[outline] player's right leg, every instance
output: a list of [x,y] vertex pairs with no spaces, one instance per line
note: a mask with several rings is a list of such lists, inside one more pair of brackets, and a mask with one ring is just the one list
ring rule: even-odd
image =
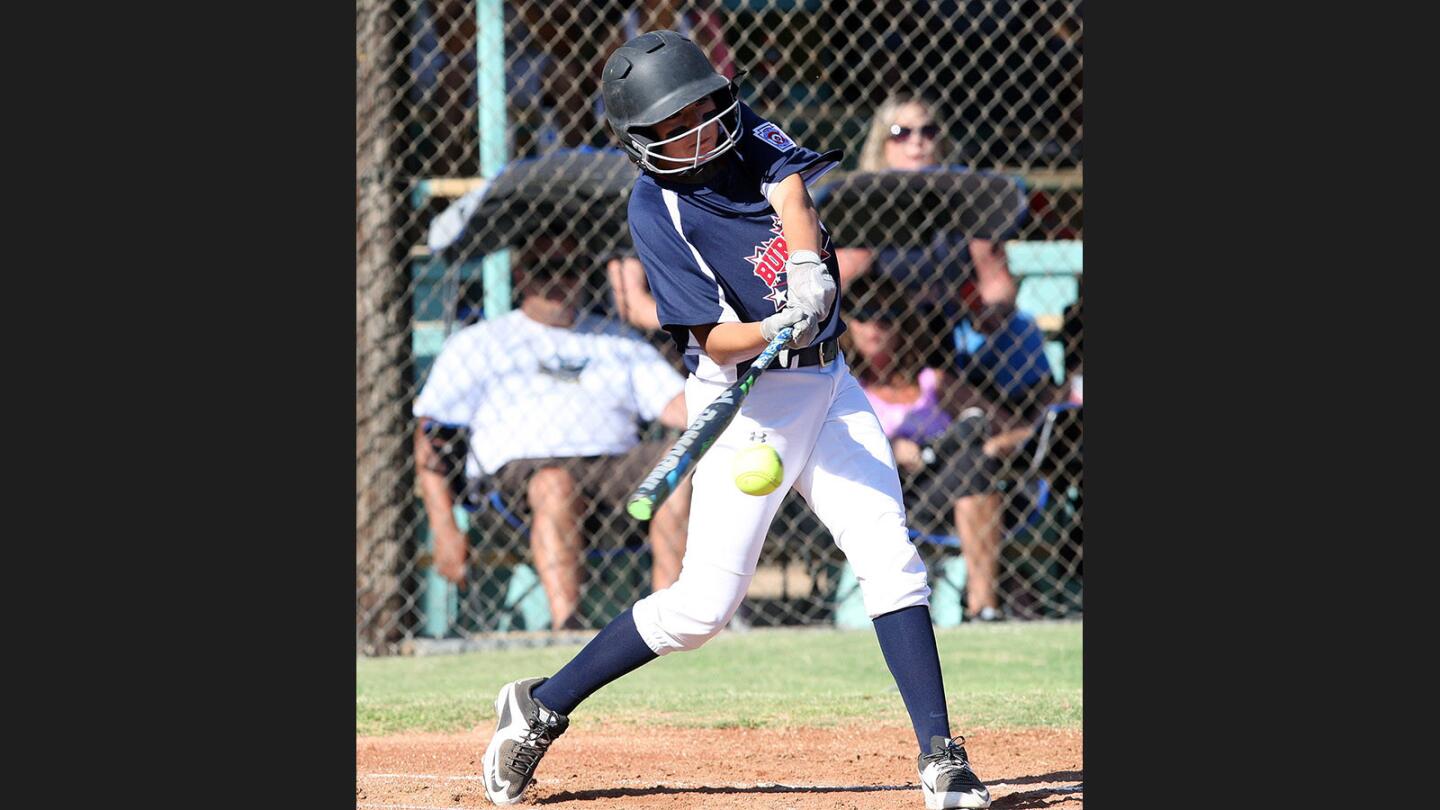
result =
[[963,746],[964,738],[949,739],[937,736],[931,739],[931,753],[922,755],[916,761],[922,787],[922,792],[927,810],[945,810],[951,808],[987,808],[991,804],[988,790],[969,766],[968,757]]
[[795,486],[807,500],[853,566],[884,657],[893,675],[916,735],[923,797],[927,808],[988,808],[989,792],[970,769],[963,751],[946,744],[937,749],[934,742],[950,740],[947,706],[928,601],[929,590],[925,568],[908,536],[900,483],[889,441],[863,392],[848,371],[841,380],[810,459]]

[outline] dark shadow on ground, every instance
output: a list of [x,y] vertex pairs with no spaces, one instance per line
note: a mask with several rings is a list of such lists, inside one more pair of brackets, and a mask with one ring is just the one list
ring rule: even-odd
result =
[[992,785],[1005,784],[1013,785],[1062,782],[1083,782],[1083,770],[1059,771],[1041,775],[1006,778],[994,778],[982,777],[987,783]]
[[1040,776],[1011,778],[1006,780],[996,780],[993,784],[1028,784],[1052,782],[1073,782],[1077,784],[1019,791],[994,798],[991,804],[992,810],[1029,810],[1050,807],[1055,803],[1051,800],[1070,798],[1083,798],[1083,771],[1062,771]]
[[778,784],[738,787],[712,786],[684,787],[673,787],[658,785],[652,787],[604,789],[583,791],[566,791],[535,800],[538,805],[568,801],[578,801],[662,795],[691,795],[797,794],[850,793],[885,791],[919,791],[918,783],[902,785],[848,786],[791,786]]
[[1062,799],[1066,798],[1083,799],[1083,790],[1078,787],[1073,788],[1048,788],[1005,795],[994,799],[990,806],[994,810],[1033,810],[1037,808],[1053,807],[1055,799]]
[[[889,791],[919,791],[918,782],[902,785],[840,786],[799,786],[783,785],[674,787],[663,785],[629,788],[616,788],[560,792],[533,800],[537,804],[546,804],[661,795],[838,794]],[[991,785],[1011,785],[1070,782],[1077,784],[1014,792],[994,798],[991,807],[1000,810],[1024,810],[1049,806],[1052,798],[1083,795],[1083,771],[1059,771],[1041,775],[990,780]]]

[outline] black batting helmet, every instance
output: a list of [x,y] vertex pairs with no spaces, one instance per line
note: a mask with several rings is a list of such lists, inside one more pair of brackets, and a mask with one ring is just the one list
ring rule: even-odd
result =
[[[674,174],[692,171],[733,148],[740,136],[740,116],[736,83],[719,74],[698,46],[676,31],[660,30],[644,33],[625,43],[608,58],[602,73],[602,89],[607,123],[625,151],[637,164],[653,173]],[[719,123],[726,137],[706,155],[700,155],[697,136],[696,154],[679,168],[661,169],[652,161],[660,154],[653,149],[660,144],[694,135],[713,122]],[[714,96],[718,113],[697,127],[663,141],[657,141],[645,130],[707,96]],[[728,117],[731,123],[725,124],[720,119]],[[679,163],[672,158],[664,158],[671,163]]]

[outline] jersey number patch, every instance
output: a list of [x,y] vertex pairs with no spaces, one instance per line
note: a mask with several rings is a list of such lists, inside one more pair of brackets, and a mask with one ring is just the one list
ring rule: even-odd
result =
[[754,135],[773,147],[783,152],[795,148],[795,143],[773,123],[767,122],[753,130]]

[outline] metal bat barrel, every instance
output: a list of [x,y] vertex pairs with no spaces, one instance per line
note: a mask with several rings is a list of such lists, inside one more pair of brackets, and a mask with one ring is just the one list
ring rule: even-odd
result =
[[772,339],[743,376],[719,395],[697,416],[663,458],[637,488],[627,503],[627,512],[637,520],[649,520],[735,417],[741,404],[761,372],[771,363],[779,351],[792,337],[792,327],[785,327]]

